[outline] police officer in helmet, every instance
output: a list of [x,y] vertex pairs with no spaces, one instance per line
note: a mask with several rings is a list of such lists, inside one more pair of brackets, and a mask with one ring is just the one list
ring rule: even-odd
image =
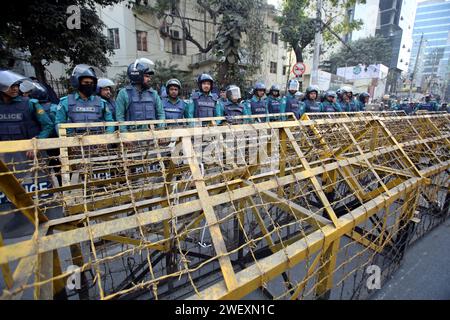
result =
[[[12,71],[4,69],[0,71],[0,141],[23,140],[35,138],[48,138],[53,129],[53,123],[48,116],[37,99],[20,96],[19,85],[27,81],[30,89],[26,90],[30,93],[33,87],[31,80],[19,74]],[[0,155],[1,160],[7,163],[14,162],[15,177],[19,180],[21,184],[35,187],[39,190],[44,181],[47,176],[40,171],[35,171],[38,167],[32,170],[33,162],[26,161],[34,158],[34,151],[30,151],[25,152],[4,153]],[[14,212],[16,208],[13,204],[4,197],[0,203],[0,211],[10,213],[6,215],[0,215],[0,234],[4,239],[20,237],[32,234],[35,230],[34,225],[19,212]]]
[[[264,115],[268,114],[267,101],[265,98],[266,90],[265,84],[262,82],[256,82],[253,88],[253,97],[248,100],[244,102],[244,105],[250,110],[252,115]],[[254,120],[259,122],[269,120],[266,118],[258,118]]]
[[182,88],[181,83],[178,79],[171,79],[166,82],[166,87],[168,95],[167,97],[162,99],[163,106],[165,113],[165,119],[181,119],[185,117],[187,110],[185,102],[179,98],[180,93]]
[[302,101],[298,100],[295,96],[296,93],[299,89],[300,84],[299,84],[298,80],[294,79],[291,79],[288,83],[288,88],[287,86],[288,91],[285,98],[286,108],[286,112],[293,112],[298,120],[303,114],[304,112],[304,105]]
[[113,118],[115,119],[115,115],[116,103],[114,98],[113,97],[113,92],[115,85],[113,81],[109,79],[105,78],[99,78],[97,84],[97,94],[106,101],[108,107],[112,113],[113,114]]
[[356,107],[358,111],[365,111],[366,106],[368,103],[370,98],[370,94],[367,92],[363,92],[358,95],[358,99],[356,102]]
[[[219,101],[216,108],[216,116],[225,117],[227,123],[233,124],[238,123],[243,121],[240,119],[232,119],[236,116],[247,115],[252,115],[249,107],[241,102],[242,98],[240,88],[235,85],[231,85],[227,87],[226,93],[227,97],[227,101],[223,102]],[[243,122],[248,123],[250,119],[244,119]],[[219,124],[223,121],[219,120],[216,122]]]
[[227,101],[227,86],[226,88],[225,86],[220,88],[220,95],[219,102],[226,103]]
[[201,118],[214,117],[217,103],[218,101],[218,96],[212,92],[213,87],[214,83],[212,76],[206,73],[202,73],[197,77],[198,90],[193,92],[190,99],[188,106],[187,118]]
[[[58,109],[58,105],[51,102],[48,90],[44,85],[36,81],[33,81],[33,89],[29,93],[29,98],[36,99],[45,111],[49,117],[54,125],[57,109]],[[57,135],[53,125],[53,129],[49,136],[50,137],[56,137]]]
[[349,86],[345,86],[341,88],[341,91],[342,97],[340,102],[342,110],[345,112],[354,112],[358,111],[357,107],[353,98],[353,89]]
[[[131,84],[120,90],[116,100],[116,117],[117,121],[134,121],[157,120],[165,120],[165,114],[162,102],[157,92],[151,88],[151,77],[154,73],[154,64],[151,60],[144,58],[139,58],[129,65],[127,70],[127,74]],[[125,132],[131,129],[145,130],[149,126],[120,126],[120,131]]]
[[[276,84],[275,84],[270,87],[267,99],[268,112],[271,114],[276,113],[285,113],[286,111],[286,102],[284,98],[280,96],[280,86]],[[282,119],[280,120],[285,120],[285,119],[284,115],[280,117],[274,117],[271,119],[275,120]]]
[[425,101],[417,106],[415,111],[421,110],[430,111],[438,111],[437,103],[431,100],[431,96],[432,95],[428,94],[426,95],[425,96]]
[[321,106],[322,112],[341,112],[342,110],[340,106],[336,101],[337,95],[334,91],[329,90],[325,92],[324,97],[324,102],[322,102]]
[[[29,81],[23,76],[9,70],[0,70],[0,141],[13,140],[19,140],[30,139],[35,137],[40,138],[48,138],[53,130],[53,123],[37,100],[25,98],[19,95],[19,86],[25,80]],[[33,152],[29,151],[26,155],[32,159]]]
[[322,111],[318,96],[319,94],[319,88],[316,86],[312,85],[308,87],[307,86],[306,93],[304,102],[305,106],[305,111],[306,113],[313,112],[320,112]]
[[[105,100],[95,94],[97,87],[97,83],[98,79],[94,68],[84,64],[76,65],[70,78],[71,86],[77,90],[75,92],[61,98],[56,114],[55,124],[58,130],[59,124],[66,123],[84,123],[107,122],[114,121],[112,113],[108,107]],[[107,132],[111,133],[114,132],[114,126],[106,127]],[[76,129],[75,132],[82,132],[86,129]],[[67,133],[74,132],[70,128]],[[95,132],[96,128],[91,128],[87,130],[94,130]]]

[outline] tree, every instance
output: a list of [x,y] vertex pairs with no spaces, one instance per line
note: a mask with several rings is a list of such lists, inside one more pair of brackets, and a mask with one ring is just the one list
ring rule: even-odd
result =
[[339,51],[330,57],[331,66],[331,70],[334,74],[338,67],[350,66],[355,66],[359,64],[367,65],[379,63],[389,66],[391,61],[392,53],[389,40],[383,37],[378,36],[376,37],[370,37],[353,41],[348,43],[348,47],[344,47]]
[[[185,92],[192,89],[193,79],[189,76],[187,72],[179,71],[177,64],[168,63],[165,61],[155,61],[155,65],[154,69],[155,73],[152,77],[151,86],[157,90],[159,90],[163,84],[164,86],[168,80],[174,78],[178,79],[182,83],[183,89],[181,90]],[[116,83],[116,91],[118,91],[122,88],[126,86],[130,83],[126,70],[121,73],[117,74],[113,81]]]
[[[145,0],[139,0],[132,4],[134,10],[138,13],[145,13],[152,14],[162,20],[162,27],[172,23],[175,18],[180,21],[184,39],[194,44],[198,49],[200,53],[214,52],[219,61],[217,71],[219,84],[227,84],[232,83],[241,84],[249,75],[254,73],[260,65],[264,34],[266,30],[261,13],[264,5],[264,0],[197,0],[196,2],[199,12],[206,12],[213,21],[212,23],[219,26],[217,33],[214,38],[204,45],[191,34],[191,21],[202,21],[197,19],[186,17],[183,12],[179,9],[177,0],[157,0],[152,6]],[[246,68],[241,61],[244,55],[248,63]],[[247,41],[243,42],[243,33],[247,33]]]
[[315,18],[309,18],[308,13],[315,15],[315,1],[303,0],[285,0],[282,9],[282,13],[278,20],[282,40],[290,44],[295,53],[297,62],[304,62],[304,51],[306,47],[314,42],[317,26],[322,33],[325,42],[330,46],[338,42],[338,38],[340,34],[345,34],[357,29],[362,25],[362,21],[357,20],[351,21],[347,18],[342,19],[342,11],[351,8],[358,2],[366,3],[364,0],[323,0],[322,12],[324,12],[321,21],[317,22]]
[[[38,3],[34,1],[19,0],[4,2],[0,15],[0,55],[3,59],[2,64],[18,58],[14,50],[30,52],[23,59],[31,63],[35,70],[36,76],[39,81],[46,82],[45,66],[55,61],[72,64],[85,63],[96,66],[102,69],[110,63],[106,55],[113,53],[107,38],[102,32],[105,26],[98,16],[95,10],[95,5],[106,6],[120,2],[122,0],[43,0]],[[67,13],[68,7],[76,4],[80,10],[81,23],[79,29],[68,29],[67,22],[73,12]]]
[[[235,84],[239,86],[243,86],[246,78],[249,78],[260,67],[262,47],[264,43],[264,36],[266,29],[263,25],[262,17],[260,11],[263,6],[262,1],[248,0],[234,1],[236,0],[223,0],[219,2],[222,4],[221,12],[223,12],[222,21],[216,39],[215,52],[220,62],[217,69],[218,79],[219,83],[226,84]],[[247,33],[247,39],[246,46],[244,46],[242,40],[244,32]]]
[[179,80],[183,86],[182,91],[184,92],[188,91],[192,89],[193,81],[192,77],[187,74],[189,73],[178,70],[178,64],[172,64],[171,62],[167,63],[166,61],[160,62],[162,61],[155,61],[155,73],[152,77],[152,85],[159,90],[163,84],[164,86],[168,80],[175,78]]

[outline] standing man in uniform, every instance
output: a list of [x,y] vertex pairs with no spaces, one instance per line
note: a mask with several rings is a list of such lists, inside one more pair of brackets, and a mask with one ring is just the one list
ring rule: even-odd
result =
[[186,103],[182,100],[179,97],[181,90],[181,82],[177,79],[169,79],[166,84],[166,88],[168,96],[162,99],[163,106],[165,113],[165,119],[181,119],[185,118],[187,112]]
[[220,95],[219,102],[222,102],[220,103],[224,104],[226,103],[228,99],[227,98],[227,88],[225,87],[221,87],[220,91]]
[[356,107],[358,111],[365,111],[366,106],[368,103],[370,98],[370,94],[366,92],[363,92],[358,95],[358,99],[356,102]]
[[[77,91],[61,98],[58,107],[55,118],[55,122],[57,133],[59,124],[66,123],[84,123],[107,122],[114,121],[113,116],[107,105],[105,100],[95,94],[97,87],[97,76],[93,67],[83,64],[75,66],[70,79],[71,86]],[[109,133],[114,132],[114,127],[110,126],[105,129]],[[85,132],[87,129],[76,129],[75,132]],[[72,128],[66,131],[70,133],[74,131]],[[96,128],[89,128],[88,132],[92,129],[96,130]]]
[[116,103],[113,97],[113,90],[115,86],[114,82],[112,80],[105,78],[100,78],[99,80],[98,78],[97,89],[97,93],[100,97],[106,101],[107,105],[113,116],[114,121],[115,119],[115,115]]
[[[268,112],[269,114],[278,113],[285,113],[286,111],[286,102],[284,98],[280,96],[280,88],[278,85],[274,84],[275,85],[272,85],[269,91],[267,99]],[[273,117],[270,119],[275,120],[279,120],[281,117],[281,120],[285,120],[286,116],[282,116],[280,117]]]
[[[230,124],[234,124],[242,122],[242,119],[232,119],[236,116],[247,115],[251,115],[251,111],[248,105],[241,103],[241,97],[242,99],[240,88],[235,85],[231,85],[226,89],[227,99],[225,103],[219,101],[216,108],[216,116],[226,118],[226,122]],[[244,119],[243,122],[248,123],[250,119]],[[216,124],[221,124],[222,120],[218,120]]]
[[[48,138],[53,130],[53,123],[37,100],[26,98],[20,96],[19,87],[23,81],[30,81],[23,76],[9,70],[0,70],[0,141],[23,140],[35,138],[41,139]],[[14,162],[15,171],[15,175],[23,185],[33,186],[38,189],[41,189],[40,185],[45,179],[45,175],[40,171],[38,175],[39,182],[35,184],[36,177],[34,173],[34,169],[30,171],[32,164],[28,160],[34,159],[34,151],[30,150],[25,153],[21,152],[0,154],[1,160],[7,163]],[[35,230],[34,225],[20,212],[12,212],[9,214],[0,216],[0,233],[4,239],[19,237],[32,234]],[[8,201],[0,201],[0,211],[10,211],[17,209]]]
[[[19,95],[19,84],[27,78],[9,70],[0,70],[0,141],[15,140],[22,140],[36,138],[40,139],[49,137],[53,130],[53,123],[37,99],[32,99],[24,98]],[[33,158],[33,151],[28,151],[26,157]]]
[[215,115],[216,106],[218,101],[218,96],[211,92],[214,85],[214,81],[212,77],[208,73],[203,73],[198,76],[197,81],[198,87],[198,91],[194,91],[191,95],[191,97],[188,105],[187,118],[199,118],[214,117]]
[[304,103],[305,105],[305,113],[309,113],[320,112],[322,111],[321,105],[318,99],[319,89],[317,86],[309,86],[306,90],[306,94]]
[[[129,65],[127,70],[127,74],[131,84],[120,90],[116,100],[116,117],[117,121],[134,121],[157,120],[165,120],[165,114],[162,102],[157,92],[151,88],[151,77],[154,73],[154,64],[151,60],[144,58],[139,58]],[[119,127],[121,132],[126,132],[130,129],[146,130],[148,126],[122,126]]]
[[425,101],[422,103],[421,103],[416,107],[415,112],[419,111],[417,110],[434,111],[438,111],[438,109],[437,104],[433,101],[431,101],[431,95],[427,94],[425,97]]
[[291,79],[288,84],[288,88],[287,86],[288,91],[285,98],[286,107],[286,111],[284,112],[294,113],[297,119],[300,119],[304,112],[304,106],[303,102],[298,99],[297,100],[296,94],[299,90],[299,85],[300,87],[298,80],[294,79]]
[[[251,110],[251,115],[267,115],[268,113],[267,100],[265,99],[266,89],[265,85],[261,82],[257,82],[253,89],[253,97],[245,102],[244,104],[247,108]],[[265,118],[254,118],[253,120],[260,122],[263,121],[268,121],[267,117]]]
[[325,96],[325,98],[324,102],[322,102],[321,106],[322,112],[342,112],[342,110],[340,106],[336,101],[337,95],[335,92],[331,91],[327,91],[324,96]]
[[345,87],[340,88],[341,100],[340,98],[339,103],[342,109],[342,111],[347,112],[354,112],[358,111],[355,103],[353,99],[353,97],[352,88],[348,86],[343,86]]

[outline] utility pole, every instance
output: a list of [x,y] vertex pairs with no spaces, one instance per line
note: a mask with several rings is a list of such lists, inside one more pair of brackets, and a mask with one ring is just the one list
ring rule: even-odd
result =
[[415,63],[413,71],[411,78],[410,88],[409,93],[409,98],[412,99],[412,89],[415,76],[417,71],[418,61],[418,60],[420,56],[422,46],[424,35],[423,33],[422,33],[419,45],[418,51],[416,56]]
[[321,36],[321,16],[322,0],[317,0],[316,19],[316,28],[315,41],[314,48],[313,63],[311,74],[311,84],[314,85],[318,85],[319,70],[320,56],[320,50],[322,37]]

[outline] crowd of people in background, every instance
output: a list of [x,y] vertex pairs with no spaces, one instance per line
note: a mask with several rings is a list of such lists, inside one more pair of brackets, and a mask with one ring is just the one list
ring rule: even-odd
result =
[[[306,88],[305,92],[300,92],[300,83],[295,79],[289,80],[284,97],[280,85],[274,84],[267,88],[263,82],[256,82],[250,92],[243,96],[240,88],[236,85],[218,86],[211,75],[202,72],[197,78],[197,88],[188,99],[182,99],[181,94],[183,84],[177,79],[170,79],[164,86],[164,91],[161,95],[151,87],[151,81],[155,66],[151,60],[141,57],[129,65],[127,71],[130,84],[121,89],[115,94],[115,83],[109,79],[97,77],[95,68],[82,64],[75,67],[70,78],[70,83],[74,91],[58,100],[51,87],[36,80],[28,78],[9,70],[0,70],[0,140],[13,140],[54,137],[58,136],[58,126],[63,123],[84,123],[138,121],[221,117],[216,123],[236,123],[238,118],[244,122],[286,120],[289,113],[300,119],[304,113],[341,112],[364,112],[371,98],[370,94],[366,92],[357,93],[349,86],[345,86],[335,91],[322,91],[316,86],[312,85]],[[446,103],[440,105],[428,94],[422,103],[413,103],[406,99],[399,103],[389,102],[388,110],[402,110],[409,114],[422,110],[431,111],[450,111]],[[122,133],[131,130],[130,126],[120,125],[119,129]],[[106,132],[113,132],[118,128],[108,125]],[[236,117],[236,116],[260,115],[260,117]],[[137,129],[145,126],[135,125]]]

